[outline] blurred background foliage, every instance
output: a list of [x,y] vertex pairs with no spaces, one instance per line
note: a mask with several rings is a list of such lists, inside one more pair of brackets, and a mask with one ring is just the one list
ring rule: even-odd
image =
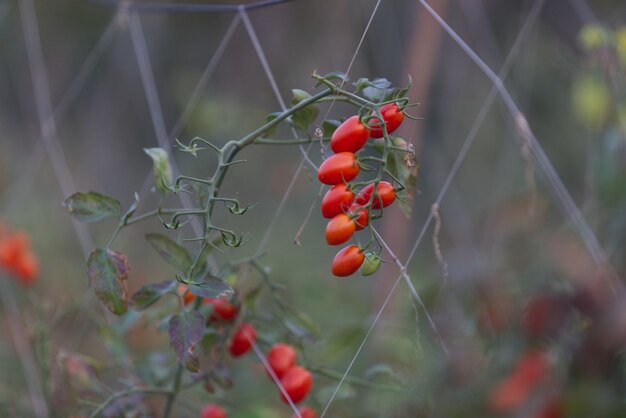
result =
[[[487,416],[544,417],[622,417],[626,412],[626,300],[622,282],[626,267],[626,8],[622,0],[547,0],[505,82],[608,256],[616,282],[611,287],[545,185],[545,176],[535,167],[536,189],[530,183],[513,120],[497,99],[440,208],[442,227],[439,239],[449,273],[445,278],[434,254],[430,229],[407,270],[441,333],[449,352],[448,357],[402,281],[349,375],[362,380],[344,383],[327,417],[464,417]],[[0,2],[0,203],[3,220],[29,233],[40,262],[40,278],[34,286],[12,290],[28,340],[35,353],[54,416],[87,416],[97,403],[134,380],[157,380],[168,373],[174,360],[165,333],[126,317],[114,319],[114,328],[105,327],[103,312],[86,284],[85,261],[70,218],[60,203],[65,199],[41,141],[18,1]],[[149,191],[151,163],[142,148],[158,146],[126,22],[110,7],[84,0],[39,1],[35,4],[53,105],[58,107],[82,64],[110,24],[111,39],[95,67],[58,121],[59,138],[76,190],[104,192],[130,205],[135,191],[141,194],[140,211],[153,207],[159,197]],[[406,258],[491,86],[488,80],[415,0],[383,0],[350,71],[351,79],[385,77],[401,86],[414,79],[409,98],[421,105],[412,111],[423,120],[405,122],[400,133],[415,146],[420,167],[412,218],[406,219],[397,207],[390,209],[378,228],[402,261]],[[323,244],[324,220],[316,209],[295,246],[294,238],[320,188],[313,172],[304,169],[274,229],[263,261],[276,281],[286,285],[285,298],[314,324],[318,334],[304,339],[306,364],[342,375],[399,273],[391,260],[373,277],[333,278],[329,267],[335,250]],[[282,95],[288,101],[292,87],[313,91],[312,72],[346,71],[376,2],[368,0],[297,0],[248,13]],[[222,144],[252,131],[279,107],[244,26],[240,23],[177,138],[185,142],[197,136]],[[235,14],[145,14],[141,19],[167,130],[172,129]],[[232,168],[222,190],[256,207],[241,218],[218,214],[222,223],[248,234],[248,244],[217,259],[243,259],[254,254],[301,159],[298,147],[251,147],[241,153],[248,163]],[[431,3],[460,35],[495,71],[501,66],[535,1],[439,0]],[[227,364],[235,387],[209,395],[201,386],[182,393],[174,416],[193,417],[210,400],[226,405],[233,418],[276,418],[290,416],[255,357]],[[129,256],[131,293],[145,284],[170,279],[175,272],[144,242],[144,233],[161,229],[156,220],[125,230],[114,248]],[[0,327],[0,416],[33,417],[24,377],[3,312]],[[526,355],[537,370],[535,351],[546,355],[549,372],[538,373],[530,389],[511,388]],[[186,174],[207,175],[214,160],[175,153],[171,155]],[[336,377],[317,374],[311,404],[322,409],[337,384]],[[88,226],[95,246],[105,244],[115,226],[113,221]],[[161,408],[158,400],[130,399],[141,417]],[[328,116],[339,120],[355,110],[337,103]],[[255,304],[260,312],[272,310],[269,296],[263,293]],[[279,336],[272,325],[259,329],[268,342]],[[363,382],[405,389],[401,392],[361,387]],[[317,163],[323,158],[316,146],[310,154]],[[184,230],[172,238],[190,237],[191,231]],[[141,373],[127,373],[129,364],[137,366]],[[517,405],[505,396],[524,398]],[[290,137],[285,128],[275,136]]]

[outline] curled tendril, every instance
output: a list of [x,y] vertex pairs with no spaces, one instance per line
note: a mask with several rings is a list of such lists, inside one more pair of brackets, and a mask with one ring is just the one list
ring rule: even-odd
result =
[[256,203],[243,207],[240,206],[239,202],[236,200],[230,203],[227,202],[225,203],[227,207],[230,212],[231,213],[235,215],[241,215],[245,214],[248,210],[253,208],[258,204]]
[[225,231],[221,231],[222,238],[222,242],[228,247],[234,248],[239,247],[243,245],[247,242],[245,239],[245,234],[241,234],[238,238],[233,232]]
[[162,218],[161,213],[161,207],[158,207],[156,213],[159,220],[162,225],[167,229],[171,229],[175,230],[180,228],[186,225],[191,220],[187,220],[182,222],[178,221],[178,219],[167,222]]

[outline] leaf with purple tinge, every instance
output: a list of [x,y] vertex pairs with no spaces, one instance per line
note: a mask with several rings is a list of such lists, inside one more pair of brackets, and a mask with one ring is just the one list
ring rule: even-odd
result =
[[95,293],[102,303],[112,312],[117,315],[122,315],[127,311],[128,299],[127,279],[129,270],[127,257],[120,253],[107,249],[100,248],[95,250],[90,254],[87,264],[88,268],[87,273],[90,286],[94,287]]
[[202,338],[205,327],[205,322],[203,316],[198,312],[192,311],[174,315],[169,322],[169,333],[170,344],[176,355],[179,362],[188,370],[192,372],[199,372],[199,359],[195,352],[195,346]]

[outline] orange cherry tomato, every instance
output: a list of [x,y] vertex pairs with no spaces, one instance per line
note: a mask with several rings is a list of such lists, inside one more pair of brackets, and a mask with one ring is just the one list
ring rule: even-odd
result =
[[188,290],[188,286],[184,284],[180,284],[177,289],[179,293],[183,295],[183,300],[185,305],[187,305],[193,301],[195,300],[196,296]]
[[329,245],[338,245],[343,243],[350,239],[356,230],[356,224],[346,213],[342,213],[332,218],[328,223],[326,227],[326,240]]
[[339,251],[334,258],[332,264],[332,272],[335,276],[342,277],[348,276],[356,272],[364,262],[365,256],[359,247],[355,245],[350,245]]

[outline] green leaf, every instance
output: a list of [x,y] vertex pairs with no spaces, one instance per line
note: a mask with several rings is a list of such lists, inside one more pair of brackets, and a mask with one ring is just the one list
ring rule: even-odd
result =
[[80,221],[85,222],[97,222],[112,216],[118,217],[121,212],[121,206],[120,202],[113,198],[96,192],[79,192],[72,195],[65,200],[64,204],[71,216]]
[[185,272],[191,264],[191,258],[186,249],[165,235],[157,233],[146,233],[146,238],[163,259],[169,264],[176,268],[180,271]]
[[144,150],[148,156],[150,156],[153,161],[153,167],[156,189],[161,192],[166,192],[169,188],[173,181],[172,171],[167,152],[161,148],[156,147],[154,148],[145,148]]
[[[282,114],[282,112],[274,112],[269,114],[266,118],[266,123],[268,123],[272,121]],[[268,136],[272,134],[276,129],[279,124],[278,124],[269,128],[263,133],[262,137]]]
[[88,258],[87,266],[88,268],[87,273],[90,286],[94,287],[96,295],[105,306],[112,312],[117,315],[121,315],[125,313],[127,309],[128,300],[127,279],[129,268],[126,256],[112,250],[99,248],[93,251]]
[[389,171],[406,187],[400,192],[398,201],[401,209],[406,216],[410,217],[412,209],[412,204],[417,185],[418,166],[411,146],[402,138],[395,135],[392,139],[392,145],[405,151],[397,150],[393,149],[389,151],[387,162]]
[[133,295],[130,300],[131,307],[136,310],[142,310],[150,306],[159,300],[163,295],[176,289],[178,282],[174,280],[169,280],[163,282],[144,286],[136,292]]
[[195,352],[195,345],[201,340],[204,333],[205,323],[203,316],[198,311],[186,311],[182,313],[175,315],[170,319],[168,333],[170,341],[170,345],[174,351],[179,362],[192,372],[199,372],[199,359]]
[[389,87],[391,86],[391,82],[384,78],[377,78],[373,80],[370,80],[366,78],[362,78],[353,83],[358,91],[362,92],[363,96],[369,100],[376,102],[380,101],[387,95]]
[[188,290],[195,295],[204,298],[219,298],[231,295],[235,292],[228,284],[219,278],[209,276],[203,283],[188,283]]
[[339,120],[331,119],[326,119],[328,120],[324,120],[322,124],[323,134],[324,137],[331,137],[335,130],[339,127],[341,123]]
[[353,83],[356,88],[357,91],[361,91],[366,88],[372,85],[372,84],[368,78],[361,78],[359,79]]
[[[295,126],[305,131],[307,131],[309,127],[315,120],[319,112],[318,105],[311,104],[296,112],[292,116],[292,120]],[[301,102],[310,98],[310,94],[305,91],[297,89],[292,89],[293,97],[291,104],[294,106]]]
[[[339,71],[332,71],[334,72],[330,72],[323,76],[326,80],[331,81],[340,81],[344,83],[350,80],[349,79],[346,73]],[[318,82],[315,86],[319,86],[322,82]]]
[[382,78],[378,78],[370,82],[370,85],[362,89],[362,93],[364,97],[372,101],[377,102],[382,100],[386,95],[388,90],[387,89],[391,86],[391,82],[386,79]]
[[377,138],[379,139],[374,139],[374,141],[369,142],[369,144],[373,150],[374,150],[379,154],[382,156],[385,148],[385,139],[383,138]]

